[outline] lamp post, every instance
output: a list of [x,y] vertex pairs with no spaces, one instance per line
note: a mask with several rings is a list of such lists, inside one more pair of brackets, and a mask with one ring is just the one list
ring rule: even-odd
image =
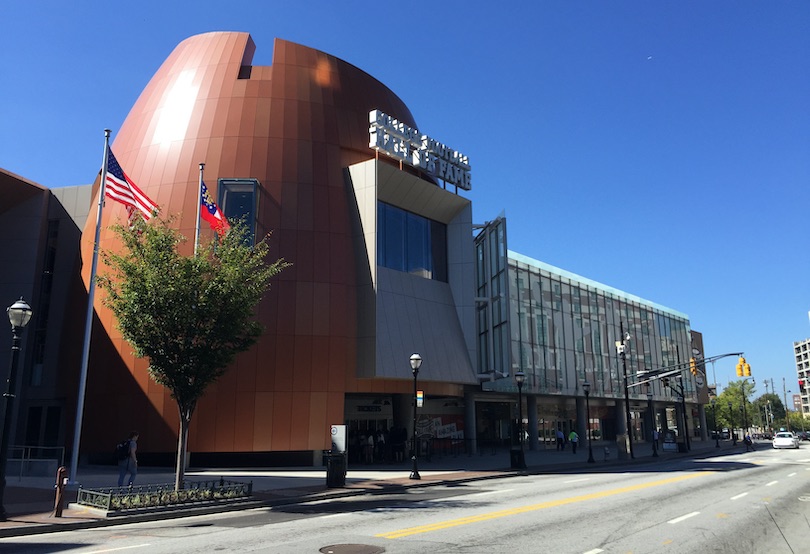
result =
[[731,428],[732,444],[734,446],[736,446],[737,442],[736,431],[735,433],[734,424],[733,411],[732,406],[732,402],[729,401],[728,403],[730,423]]
[[586,379],[582,385],[584,392],[586,400],[586,431],[588,435],[588,444],[589,452],[588,463],[596,463],[593,456],[592,445],[592,432],[590,422],[591,421],[590,417],[589,400],[590,384]]
[[647,385],[647,391],[648,407],[650,414],[651,434],[652,440],[652,445],[653,457],[658,457],[657,446],[657,441],[655,437],[655,416],[653,408],[653,395],[652,388],[650,382]]
[[417,377],[422,361],[421,356],[417,353],[413,353],[409,359],[413,375],[413,416],[412,439],[412,470],[409,477],[414,480],[420,480],[421,477],[418,471],[417,456],[417,434],[416,430],[417,420]]
[[623,322],[620,322],[620,334],[623,340],[615,341],[616,350],[622,360],[624,383],[625,407],[626,423],[630,457],[634,460],[633,444],[630,407],[627,369],[626,360],[626,352],[627,343],[630,339],[629,333],[625,334],[623,327]]
[[522,387],[525,380],[525,373],[521,371],[517,371],[514,376],[518,389],[518,424],[517,428],[518,432],[518,437],[519,449],[517,453],[517,458],[512,460],[512,464],[511,465],[513,469],[526,469],[525,456],[523,442],[522,401]]
[[[743,378],[741,385],[742,406],[743,428],[743,433],[745,437],[748,433],[748,425],[746,409],[747,394],[745,391],[745,386],[747,382],[748,378]],[[751,379],[753,384],[755,384],[755,379]]]
[[22,298],[6,309],[12,329],[12,341],[11,358],[5,395],[5,407],[2,440],[0,440],[0,521],[6,521],[6,513],[3,501],[6,483],[6,472],[11,424],[13,416],[13,402],[15,395],[15,380],[20,348],[20,333],[30,320],[33,312],[30,307]]
[[715,443],[716,441],[715,447],[718,448],[720,447],[719,440],[719,434],[717,429],[716,418],[716,398],[711,398],[710,402],[712,406],[713,422],[713,428],[715,436]]

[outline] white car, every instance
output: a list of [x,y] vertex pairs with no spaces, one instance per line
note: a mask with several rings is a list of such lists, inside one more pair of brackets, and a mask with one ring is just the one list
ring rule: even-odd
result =
[[791,432],[779,432],[774,435],[773,441],[773,448],[792,448],[799,449],[799,439]]

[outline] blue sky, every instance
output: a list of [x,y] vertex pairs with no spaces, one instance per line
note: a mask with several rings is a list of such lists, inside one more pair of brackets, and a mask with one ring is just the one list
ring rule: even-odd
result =
[[[744,350],[761,394],[763,378],[773,379],[781,398],[783,377],[789,390],[796,391],[792,342],[810,337],[807,242],[810,171],[810,2],[788,1],[436,2],[228,1],[106,3],[82,1],[68,3],[49,0],[6,5],[0,43],[0,167],[49,187],[91,183],[101,163],[104,127],[115,134],[144,86],[177,44],[193,34],[222,30],[251,32],[257,47],[254,64],[270,65],[274,36],[331,53],[379,78],[407,103],[422,131],[471,157],[474,216],[479,223],[506,212],[510,249],[688,314],[694,329],[703,332],[707,356]],[[714,366],[720,384],[735,378],[733,357]]]

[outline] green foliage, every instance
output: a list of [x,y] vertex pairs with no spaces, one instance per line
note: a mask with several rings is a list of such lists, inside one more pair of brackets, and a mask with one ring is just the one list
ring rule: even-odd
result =
[[[721,394],[717,397],[715,405],[707,407],[707,418],[716,415],[718,428],[730,427],[741,428],[744,423],[743,416],[749,425],[763,429],[771,427],[777,430],[786,426],[786,411],[782,399],[775,393],[766,393],[756,398],[752,398],[755,391],[755,384],[750,380],[731,381]],[[790,411],[790,428],[794,430],[802,428],[802,422],[801,415]],[[743,411],[743,395],[745,399],[745,411]]]
[[187,239],[171,227],[172,219],[154,218],[148,224],[139,218],[133,229],[119,224],[113,227],[123,244],[122,253],[103,252],[101,257],[112,273],[98,276],[98,285],[107,293],[104,302],[116,316],[119,330],[138,356],[149,358],[149,373],[155,381],[170,390],[179,407],[182,418],[188,421],[206,388],[220,377],[237,354],[250,348],[262,333],[262,327],[253,317],[254,310],[269,286],[270,279],[289,265],[282,259],[268,265],[265,260],[269,249],[266,237],[254,246],[248,246],[246,226],[237,224],[224,236],[201,245],[196,256],[182,256],[177,248]]
[[743,398],[745,398],[745,418],[750,425],[753,420],[752,415],[755,411],[751,404],[751,397],[754,393],[755,385],[749,380],[742,380],[738,381],[730,381],[727,387],[717,396],[716,403],[717,428],[732,427],[739,428],[743,427]]

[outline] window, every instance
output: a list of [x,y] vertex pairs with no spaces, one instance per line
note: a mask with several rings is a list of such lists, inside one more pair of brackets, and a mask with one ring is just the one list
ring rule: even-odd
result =
[[226,218],[230,221],[243,221],[248,229],[248,240],[250,244],[255,244],[257,209],[257,192],[259,184],[255,179],[219,179],[218,186],[219,206]]
[[378,204],[377,241],[377,259],[380,266],[431,279],[447,282],[447,238],[445,225],[381,202]]

